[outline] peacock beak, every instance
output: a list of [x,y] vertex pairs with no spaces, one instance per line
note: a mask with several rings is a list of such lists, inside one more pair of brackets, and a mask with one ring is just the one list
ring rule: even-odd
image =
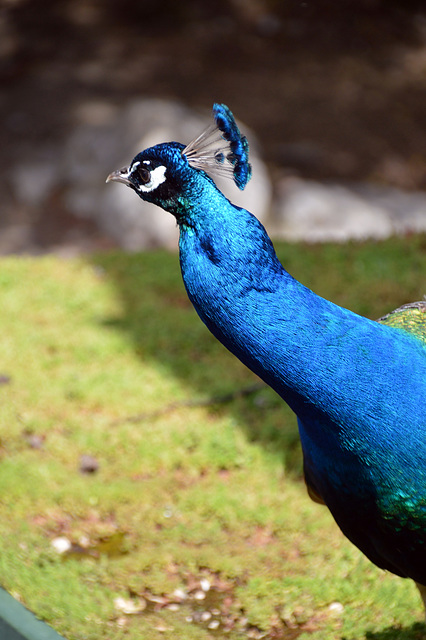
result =
[[108,176],[106,180],[106,183],[113,181],[119,182],[128,185],[129,187],[131,183],[129,179],[129,167],[124,167],[124,168],[111,172]]

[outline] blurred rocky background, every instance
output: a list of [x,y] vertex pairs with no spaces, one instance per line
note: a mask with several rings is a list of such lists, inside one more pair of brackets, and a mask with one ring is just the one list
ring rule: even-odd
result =
[[0,253],[41,253],[52,250],[66,255],[118,246],[131,250],[176,245],[176,229],[172,218],[158,209],[145,208],[129,189],[104,183],[107,173],[125,164],[144,146],[173,139],[186,143],[208,123],[213,101],[225,102],[234,111],[253,145],[254,178],[246,194],[227,184],[227,196],[258,214],[275,236],[316,241],[372,237],[426,230],[426,7],[423,0],[300,0],[218,0],[210,2],[199,0],[0,0]]

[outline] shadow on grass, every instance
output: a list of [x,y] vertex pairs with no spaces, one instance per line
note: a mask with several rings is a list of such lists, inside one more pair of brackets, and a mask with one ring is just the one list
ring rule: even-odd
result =
[[[265,387],[254,393],[242,394],[237,393],[261,382],[250,372],[213,337],[199,319],[187,297],[181,278],[177,255],[158,251],[141,254],[126,254],[119,252],[99,255],[94,258],[95,265],[115,287],[121,299],[122,314],[104,319],[105,326],[127,333],[141,361],[159,366],[183,384],[186,394],[185,401],[206,403],[207,408],[215,413],[226,411],[244,431],[249,440],[257,442],[282,458],[287,471],[299,477],[302,468],[300,448],[295,415],[271,389]],[[231,396],[231,402],[208,402],[221,397]],[[164,409],[174,400],[164,397]],[[141,413],[144,414],[143,390],[141,390]]]
[[416,623],[408,627],[403,628],[399,627],[390,627],[378,632],[367,632],[365,638],[367,640],[426,640],[426,625],[422,623]]
[[[126,334],[142,364],[160,368],[162,372],[178,382],[177,388],[184,402],[204,401],[252,386],[258,380],[207,331],[189,302],[182,282],[177,254],[157,251],[140,254],[110,253],[92,257],[93,262],[105,279],[114,286],[121,302],[118,314],[102,319],[105,326]],[[291,272],[322,295],[361,312],[368,309],[371,317],[376,317],[415,297],[422,284],[421,277],[426,268],[426,257],[420,246],[406,247],[401,239],[378,248],[372,243],[361,250],[359,245],[326,248],[286,247],[286,264]],[[286,471],[299,478],[302,470],[300,447],[295,416],[275,393],[266,388],[255,394],[236,396],[231,403],[205,405],[211,413],[226,412],[249,439],[281,458]],[[392,628],[367,633],[364,640],[426,640],[426,629],[421,623],[405,628]],[[176,398],[164,397],[163,401],[165,410]],[[142,388],[140,398],[140,414],[145,412]],[[133,417],[122,415],[123,420]],[[310,268],[310,280],[306,277]]]
[[[187,392],[186,401],[204,401],[252,386],[258,379],[250,372],[213,337],[199,319],[187,297],[181,277],[177,253],[156,251],[138,254],[112,253],[94,256],[94,263],[114,285],[122,302],[122,312],[120,316],[105,319],[105,325],[128,334],[141,361],[154,363],[182,383]],[[277,255],[285,253],[285,265],[293,275],[322,295],[357,312],[376,318],[405,302],[419,298],[419,291],[423,291],[422,274],[426,268],[425,246],[426,236],[414,236],[410,239],[396,238],[381,244],[373,242],[362,244],[305,246],[277,244]],[[272,390],[266,388],[258,393],[240,396],[223,405],[211,403],[211,411],[225,411],[232,415],[249,440],[257,442],[283,459],[287,471],[301,477],[302,462],[295,416],[286,405]],[[171,404],[166,397],[163,406]],[[143,398],[141,394],[141,412],[143,412]]]

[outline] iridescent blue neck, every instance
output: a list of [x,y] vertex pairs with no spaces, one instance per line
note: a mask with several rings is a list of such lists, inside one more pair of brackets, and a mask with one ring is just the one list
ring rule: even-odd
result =
[[[270,240],[260,222],[247,211],[234,207],[215,187],[207,185],[188,214],[191,224],[181,225],[180,258],[183,278],[189,297],[200,317],[214,335],[243,362],[277,391],[301,418],[306,417],[337,425],[354,420],[347,412],[359,412],[359,425],[366,423],[365,416],[374,414],[380,422],[381,409],[369,393],[391,369],[401,375],[412,366],[407,359],[407,349],[418,349],[414,341],[402,333],[361,317],[318,296],[295,280],[280,264]],[[392,393],[383,406],[388,412],[390,404],[397,408],[400,398]]]

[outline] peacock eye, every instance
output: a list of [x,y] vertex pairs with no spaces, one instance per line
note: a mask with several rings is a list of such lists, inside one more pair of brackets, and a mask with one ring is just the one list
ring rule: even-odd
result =
[[145,167],[140,165],[137,169],[137,173],[139,180],[141,184],[147,184],[151,179],[151,174],[149,170]]

